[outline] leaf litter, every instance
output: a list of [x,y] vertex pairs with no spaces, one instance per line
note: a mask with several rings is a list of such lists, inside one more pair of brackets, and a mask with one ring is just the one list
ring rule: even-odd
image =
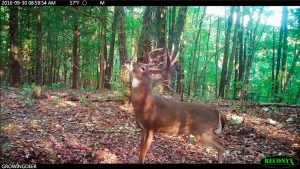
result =
[[[114,95],[109,93],[87,92],[70,90],[52,91],[44,91],[46,96],[34,101],[34,105],[30,106],[22,101],[21,92],[9,89],[1,92],[1,133],[0,137],[2,154],[0,158],[1,163],[73,163],[77,164],[94,163],[136,163],[138,159],[141,133],[134,120],[134,112],[131,105],[118,100],[114,101]],[[299,156],[300,145],[299,128],[299,120],[286,120],[292,117],[299,117],[299,108],[280,108],[276,114],[266,112],[264,108],[247,108],[238,106],[237,102],[228,102],[224,101],[226,106],[216,106],[220,111],[225,113],[228,119],[235,116],[243,117],[243,122],[239,124],[228,123],[220,137],[224,140],[225,148],[225,163],[259,163],[259,160],[266,156],[283,155]],[[175,137],[161,134],[157,134],[147,154],[145,163],[216,163],[217,150],[204,146],[192,136],[181,136]],[[76,101],[70,101],[70,95],[74,96]],[[268,123],[268,119],[275,121],[274,125]],[[85,96],[77,99],[80,95]],[[89,100],[98,100],[94,102]]]

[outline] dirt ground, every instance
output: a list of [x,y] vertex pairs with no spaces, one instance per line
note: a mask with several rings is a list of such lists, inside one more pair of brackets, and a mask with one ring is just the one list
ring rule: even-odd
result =
[[[0,163],[7,163],[90,163],[136,163],[139,156],[140,130],[136,125],[132,106],[116,99],[112,93],[87,92],[67,90],[55,91],[46,91],[41,99],[31,100],[19,89],[13,88],[1,89],[1,133],[0,137],[1,147]],[[243,117],[243,122],[239,124],[228,123],[224,131],[219,137],[224,140],[226,150],[225,155],[225,163],[259,163],[260,159],[267,156],[284,155],[299,156],[300,144],[299,130],[299,108],[255,107],[249,108],[233,102],[228,102],[227,106],[221,106],[214,102],[218,110],[225,113],[230,123],[230,118],[235,115]],[[205,147],[191,136],[184,136],[176,137],[157,134],[147,154],[145,163],[216,163],[217,150]],[[269,118],[277,122],[273,125],[267,122]],[[289,117],[298,117],[296,120],[289,121]]]

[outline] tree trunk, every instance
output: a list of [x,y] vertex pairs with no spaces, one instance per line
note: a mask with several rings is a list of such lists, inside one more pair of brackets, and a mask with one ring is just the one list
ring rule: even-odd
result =
[[180,40],[181,34],[182,34],[185,23],[186,17],[187,8],[188,8],[186,5],[185,7],[181,7],[179,8],[177,20],[174,30],[173,42],[174,48],[172,52],[173,57],[176,57],[177,54],[179,49]]
[[[244,82],[241,89],[241,97],[242,99],[246,99],[247,94],[249,93],[248,84],[249,84],[250,70],[252,66],[254,60],[256,49],[256,45],[257,41],[260,41],[260,37],[258,40],[256,39],[257,35],[257,32],[260,21],[261,15],[263,11],[263,7],[262,6],[259,10],[258,17],[257,22],[256,20],[255,28],[254,28],[252,37],[250,36],[251,53],[246,63],[246,67],[245,72]],[[263,29],[264,31],[264,28]]]
[[100,90],[104,89],[105,85],[105,75],[107,63],[107,54],[106,35],[106,31],[107,17],[106,17],[108,9],[106,8],[108,7],[102,7],[100,11],[100,17],[101,15],[103,19],[104,18],[101,26],[99,24],[99,31],[101,27],[101,30],[102,31],[98,32],[99,36],[99,47],[98,54],[99,52],[98,63],[98,78],[97,89]]
[[112,23],[112,29],[110,45],[109,55],[107,67],[106,72],[107,79],[105,84],[107,85],[104,87],[110,90],[112,89],[111,79],[113,64],[114,56],[115,40],[116,31],[116,27],[118,20],[119,11],[119,7],[116,6],[114,9],[114,15]]
[[[35,68],[34,62],[35,64],[35,59],[31,57],[32,55],[31,51],[30,48],[31,50],[31,45],[28,45],[28,64],[31,65],[29,68],[25,68],[27,69],[27,80],[28,84],[30,84],[35,81],[34,74],[35,76],[34,70],[35,72],[34,66]],[[31,9],[29,8],[27,8],[26,11],[27,15],[26,16],[26,23],[27,27],[26,29],[27,33],[27,37],[25,38],[30,39],[30,35],[31,33],[30,29],[31,25],[30,23],[31,19],[30,13]]]
[[[0,15],[0,55],[2,56],[3,52],[2,54],[3,50],[2,52],[3,40],[3,39],[1,35],[2,35],[3,27],[3,20],[2,22],[3,15]],[[4,72],[6,72],[4,70],[3,57],[1,57],[0,58],[0,85],[2,85],[2,81],[4,76]],[[2,13],[2,7],[0,7],[0,13]]]
[[287,43],[288,33],[288,21],[287,23],[288,15],[288,7],[286,6],[284,6],[282,10],[283,20],[283,45],[282,62],[282,81],[281,79],[282,87],[282,93],[285,93],[286,87],[286,82],[287,66],[287,53],[288,47]]
[[234,59],[237,49],[237,34],[240,28],[240,7],[237,7],[236,11],[237,15],[236,23],[235,24],[235,28],[233,36],[233,43],[230,57],[229,61],[228,74],[228,78],[227,76],[228,80],[226,82],[225,98],[228,99],[229,97],[230,90],[231,78],[233,69],[233,65]]
[[[258,15],[258,19],[257,19],[255,27],[253,31],[253,36],[251,38],[251,52],[250,57],[249,57],[246,65],[245,78],[245,84],[248,84],[249,82],[250,71],[252,64],[253,63],[256,50],[256,40],[257,32],[260,21],[261,15],[263,11],[263,7],[261,7],[259,12]],[[244,85],[244,89],[246,88]]]
[[[190,71],[188,71],[188,73],[186,77],[187,77],[185,82],[187,87],[187,94],[190,98],[192,96],[191,91],[193,87],[191,81],[192,83],[193,79],[194,75],[193,76],[194,67],[195,57],[194,59],[193,54],[195,51],[194,49],[191,53],[191,55],[189,63],[190,67]],[[194,20],[198,21],[198,17],[200,13],[200,8],[202,7],[198,7],[197,10],[196,14],[194,13],[193,12],[192,21],[192,25],[196,25],[194,23]]]
[[242,19],[241,26],[241,28],[239,32],[238,31],[239,47],[239,52],[238,59],[239,57],[238,63],[239,61],[239,70],[238,79],[241,84],[243,80],[245,66],[244,65],[245,61],[244,56],[245,58],[244,53],[244,46],[243,27],[244,11],[243,9]]
[[275,87],[274,94],[277,95],[279,90],[279,79],[280,67],[280,63],[282,51],[282,47],[283,33],[284,21],[284,17],[282,14],[281,22],[281,26],[280,30],[279,41],[278,39],[279,43],[277,53],[277,61],[276,68],[275,83]]
[[181,44],[179,55],[179,62],[176,63],[177,67],[176,65],[177,71],[177,92],[180,96],[180,100],[183,101],[183,97],[184,87],[183,79],[185,78],[184,76],[184,72],[182,64],[183,66],[184,64],[184,59],[185,49],[186,47],[184,43],[182,41]]
[[75,14],[74,18],[73,29],[74,33],[73,40],[73,51],[72,49],[73,57],[72,61],[73,59],[72,78],[72,84],[71,88],[76,89],[78,88],[79,78],[79,54],[78,43],[80,35],[78,23],[78,18]]
[[166,48],[166,21],[167,7],[165,6],[159,6],[161,7],[156,7],[158,8],[156,13],[156,17],[157,33],[156,37],[157,41],[157,48]]
[[[172,46],[174,47],[171,50],[172,55],[174,58],[175,59],[178,53],[179,49],[179,45],[181,42],[181,38],[184,28],[186,21],[186,15],[188,7],[180,7],[178,11],[178,15],[177,20],[175,24],[173,35]],[[175,69],[174,69],[169,73],[171,73],[171,80],[173,81],[175,81],[176,68],[178,71],[178,68],[176,67],[181,66],[179,62],[178,64],[175,64]],[[170,79],[166,79],[169,80],[170,80]],[[169,84],[171,83],[170,81]]]
[[143,16],[143,24],[140,37],[138,42],[137,61],[143,63],[148,63],[149,61],[149,57],[148,59],[147,53],[151,51],[151,47],[155,44],[152,44],[152,42],[155,38],[154,28],[155,24],[155,17],[157,9],[157,7],[151,6],[147,6]]
[[35,83],[38,85],[42,85],[42,74],[43,76],[42,69],[42,64],[41,60],[42,56],[42,35],[43,37],[42,28],[42,10],[44,10],[40,7],[37,7],[37,18],[36,35],[36,48],[35,65]]
[[[206,7],[204,7],[203,12],[200,18],[199,22],[199,27],[196,38],[195,43],[194,49],[191,57],[193,58],[192,66],[191,77],[191,88],[192,92],[190,96],[195,97],[197,88],[196,81],[195,79],[197,78],[198,70],[200,55],[200,48],[201,44],[202,36],[201,32],[203,23],[204,22],[204,18],[206,13]],[[197,55],[197,51],[199,50],[198,57]],[[197,57],[197,61],[195,61],[196,59],[196,55]],[[199,42],[199,46],[198,44]],[[196,67],[195,65],[196,63]]]
[[16,87],[21,85],[21,77],[20,73],[21,67],[19,54],[18,39],[18,20],[19,22],[18,15],[18,7],[13,7],[10,7],[9,14],[9,23],[10,43],[10,73],[10,86],[12,86]]
[[216,46],[215,61],[215,75],[216,73],[215,80],[215,98],[218,98],[218,69],[219,53],[219,47],[220,31],[220,22],[221,18],[219,17],[218,16],[217,23],[217,29],[216,42]]
[[234,7],[231,7],[230,12],[230,14],[228,18],[228,24],[226,32],[225,41],[224,56],[222,65],[222,69],[220,81],[219,93],[219,97],[225,98],[224,97],[224,92],[226,83],[227,69],[228,58],[229,50],[230,41],[231,31],[233,19]]
[[[203,98],[205,96],[206,88],[207,90],[206,83],[206,73],[207,75],[206,69],[207,71],[206,66],[201,70],[200,75],[201,76],[203,77],[202,85],[201,89],[202,95]],[[207,34],[208,38],[207,36],[206,50],[205,61],[206,62],[208,61],[209,49],[209,44],[211,32],[212,26],[212,22],[211,20],[212,16],[210,16],[209,25],[208,36]]]
[[273,35],[272,48],[273,46],[272,51],[272,93],[274,93],[275,83],[275,32],[274,28],[275,30],[274,25],[272,31]]
[[293,63],[292,61],[291,67],[288,74],[287,79],[289,83],[291,83],[293,74],[294,74],[294,71],[295,67],[300,55],[300,50],[298,50],[297,55],[296,53],[293,59]]
[[97,78],[98,76],[97,85],[97,90],[102,90],[104,88],[104,84],[103,71],[104,70],[103,67],[104,65],[102,47],[103,46],[102,43],[103,43],[102,40],[102,33],[103,29],[99,23],[98,28],[98,39],[99,43],[98,50],[98,55],[97,72]]
[[127,60],[127,55],[126,42],[126,38],[125,23],[125,19],[126,15],[123,6],[122,6],[118,7],[118,8],[120,19],[118,25],[118,37],[119,49],[119,53],[121,64],[122,65],[124,65],[126,60]]
[[170,18],[169,21],[169,25],[168,40],[168,49],[170,50],[172,49],[173,39],[174,28],[175,24],[176,14],[176,8],[178,7],[174,6],[171,6],[173,7],[169,7],[171,12],[170,11],[169,18]]
[[[156,48],[161,48],[166,49],[166,21],[167,7],[165,6],[159,6],[158,8],[157,6],[156,17],[155,15],[156,21],[156,30],[157,28],[156,35]],[[164,82],[159,82],[156,87],[159,89],[160,89],[161,92],[168,91],[170,90],[168,81],[162,81]],[[163,61],[166,59],[164,58],[160,58],[161,61]],[[166,51],[162,51],[158,54],[165,52]]]

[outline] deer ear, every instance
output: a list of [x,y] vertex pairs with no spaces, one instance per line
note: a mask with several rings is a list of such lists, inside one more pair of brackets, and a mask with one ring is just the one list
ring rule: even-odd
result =
[[133,69],[132,62],[128,60],[125,62],[125,67],[131,72]]
[[141,72],[145,72],[146,71],[146,67],[142,66],[141,65],[140,70]]

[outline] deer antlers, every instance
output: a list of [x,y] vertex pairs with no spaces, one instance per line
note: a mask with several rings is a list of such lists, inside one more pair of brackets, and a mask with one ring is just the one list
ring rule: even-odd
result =
[[[163,79],[167,79],[173,67],[177,60],[172,54],[170,55],[168,50],[164,50],[163,48],[157,48],[159,49],[155,49],[149,52],[148,55],[150,62],[147,64],[143,64],[144,66],[148,68],[148,70],[152,72],[157,72],[151,74],[151,78],[154,79],[160,80]],[[165,68],[159,68],[164,62],[163,56],[164,57],[166,56],[167,58],[167,63]],[[154,58],[152,55],[154,54],[157,53],[159,54],[154,55]],[[162,52],[164,53],[159,55],[160,52],[161,54]],[[164,51],[166,52],[163,52]]]

